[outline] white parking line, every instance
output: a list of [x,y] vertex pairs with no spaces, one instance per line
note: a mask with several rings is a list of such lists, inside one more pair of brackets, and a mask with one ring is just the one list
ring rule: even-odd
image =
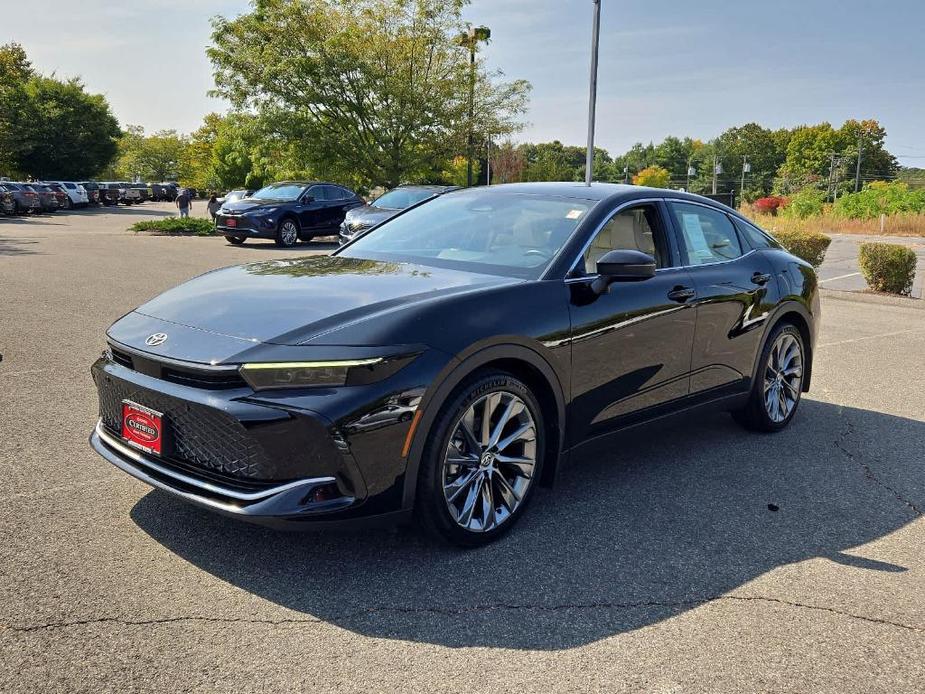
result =
[[829,347],[873,339],[890,337],[900,335],[925,331],[925,328],[913,328],[892,332],[872,335],[826,343],[817,345],[817,348]]
[[822,280],[820,280],[819,284],[824,284],[824,283],[838,280],[860,275],[860,272],[856,272]]

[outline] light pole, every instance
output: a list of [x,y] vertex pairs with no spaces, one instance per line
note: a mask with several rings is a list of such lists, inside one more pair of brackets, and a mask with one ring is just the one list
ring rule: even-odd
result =
[[474,27],[470,26],[467,33],[460,35],[459,42],[470,50],[469,100],[467,151],[467,186],[472,187],[473,181],[474,135],[474,97],[476,77],[475,62],[476,50],[478,42],[486,42],[490,39],[491,33],[490,29],[484,26]]
[[601,0],[592,0],[594,7],[594,16],[593,21],[590,78],[588,137],[586,160],[586,171],[585,182],[587,186],[591,186],[593,173],[594,139],[596,108],[598,61],[600,25]]

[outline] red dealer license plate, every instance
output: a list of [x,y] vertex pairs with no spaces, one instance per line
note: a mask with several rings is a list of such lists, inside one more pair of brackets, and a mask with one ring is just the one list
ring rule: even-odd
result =
[[146,452],[158,455],[162,454],[164,434],[163,427],[163,414],[133,402],[126,400],[122,402],[122,436],[126,442]]
[[237,220],[233,218],[227,218],[225,222],[226,226],[232,228],[236,227],[237,225]]

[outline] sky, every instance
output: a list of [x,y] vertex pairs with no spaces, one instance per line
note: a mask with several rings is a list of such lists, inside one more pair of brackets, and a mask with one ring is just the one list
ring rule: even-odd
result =
[[[847,118],[876,118],[888,131],[887,147],[906,165],[925,167],[925,3],[921,0],[775,0],[766,2],[717,0],[602,0],[601,36],[596,143],[617,155],[637,142],[659,141],[669,134],[709,139],[731,126],[753,121],[772,128],[828,121],[838,126]],[[143,125],[147,130],[174,129],[187,133],[197,128],[206,112],[225,110],[227,104],[206,95],[213,82],[206,53],[213,15],[232,16],[247,10],[248,0],[150,0],[128,3],[105,0],[43,0],[39,22],[34,5],[18,0],[0,0],[0,43],[21,42],[38,70],[63,77],[80,76],[91,91],[106,94],[120,123]],[[489,67],[501,69],[509,79],[526,79],[534,85],[527,127],[516,139],[583,145],[586,141],[592,0],[473,0],[465,12],[466,19],[492,28],[492,42],[482,50]]]

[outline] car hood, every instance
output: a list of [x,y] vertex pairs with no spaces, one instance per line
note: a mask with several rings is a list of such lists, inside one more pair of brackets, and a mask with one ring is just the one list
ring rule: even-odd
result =
[[292,201],[276,200],[260,200],[248,198],[238,200],[229,202],[223,204],[222,209],[231,213],[240,214],[267,208],[276,207],[289,203]]
[[367,227],[377,224],[398,214],[401,210],[388,209],[376,207],[371,205],[364,205],[364,206],[352,209],[348,211],[345,217],[345,221],[349,227],[352,224],[360,225]]
[[[442,299],[452,295],[518,283],[522,280],[412,264],[326,256],[316,256],[286,260],[269,260],[209,272],[164,293],[117,321],[110,329],[109,336],[121,344],[173,358],[218,363],[258,344],[291,345],[331,344],[331,332],[372,319],[386,319],[390,312],[411,310],[416,304]],[[158,331],[168,334],[168,340],[156,349],[145,346],[145,339]]]

